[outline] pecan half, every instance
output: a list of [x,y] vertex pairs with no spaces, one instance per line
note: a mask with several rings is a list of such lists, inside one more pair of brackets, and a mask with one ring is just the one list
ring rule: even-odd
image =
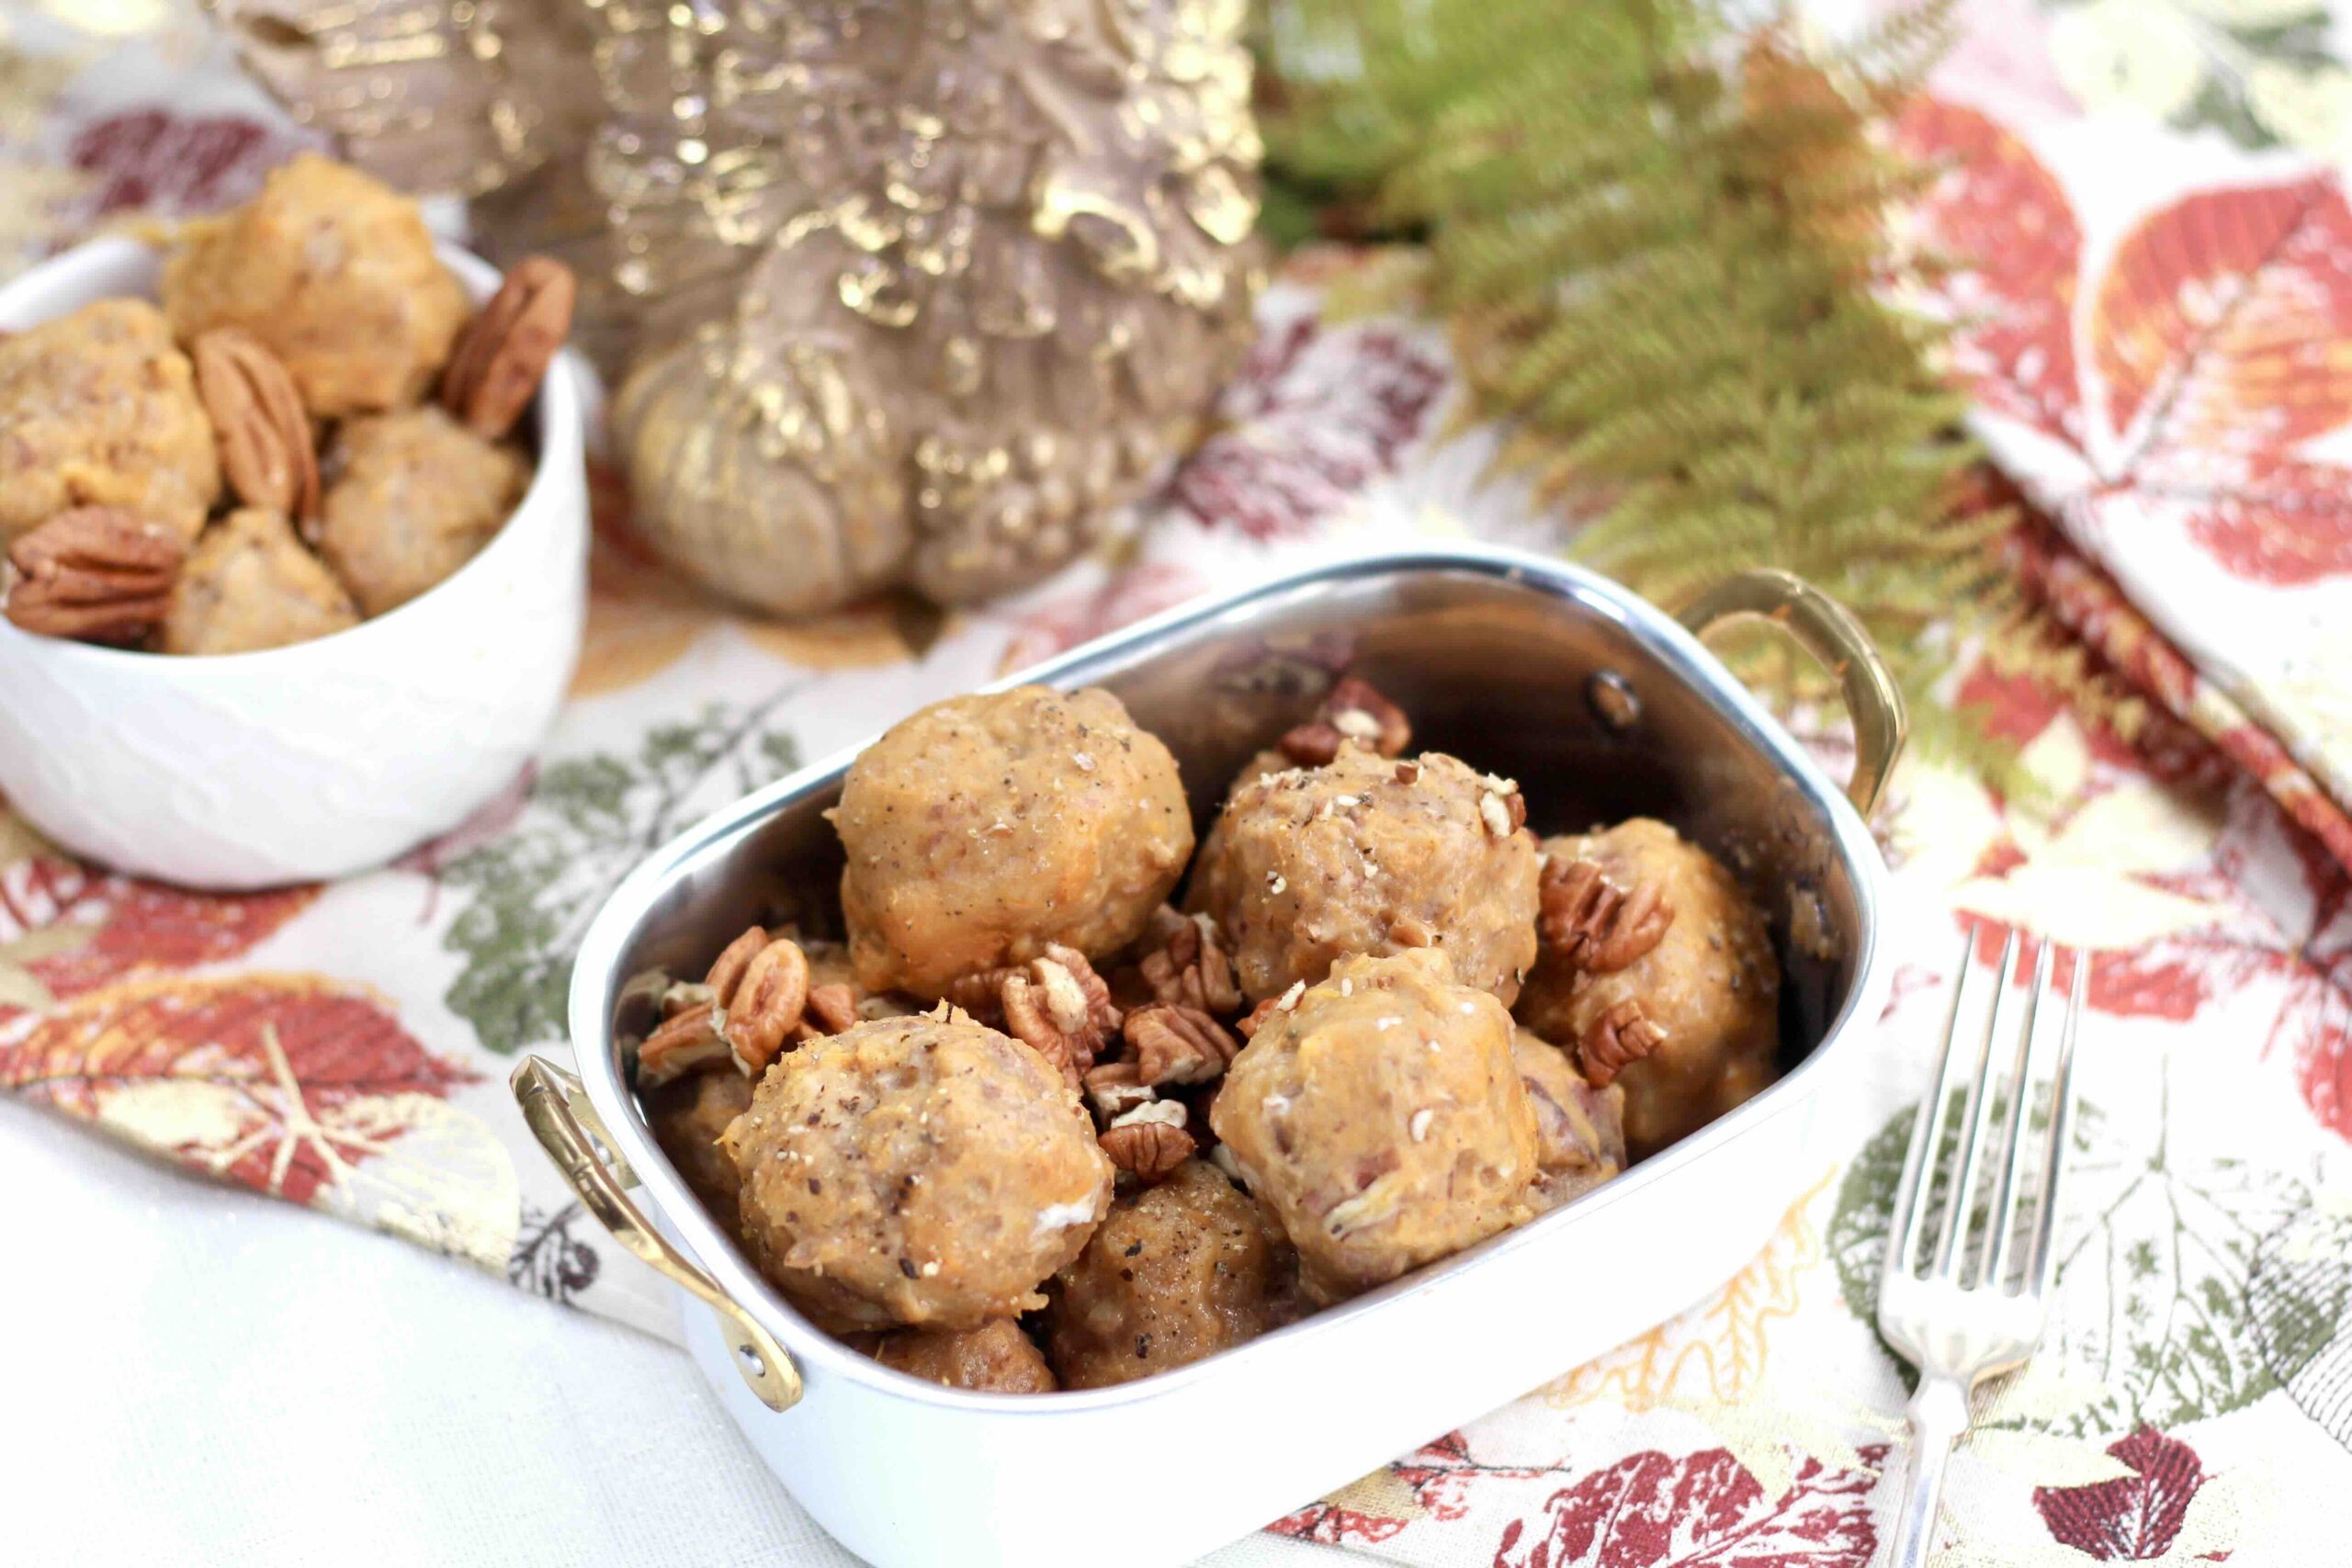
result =
[[1598,863],[1583,858],[1569,863],[1547,857],[1541,873],[1539,934],[1546,948],[1562,961],[1589,974],[1620,971],[1657,948],[1673,921],[1675,910],[1653,884],[1640,884],[1628,892],[1608,878]]
[[1638,1000],[1627,999],[1614,1004],[1585,1029],[1578,1042],[1577,1054],[1583,1077],[1596,1089],[1607,1088],[1624,1067],[1650,1055],[1666,1043],[1666,1032],[1646,1017]]
[[311,424],[297,386],[283,363],[259,340],[239,327],[220,327],[200,334],[190,346],[198,391],[214,430],[221,469],[232,490],[247,505],[275,511],[300,523],[318,516],[322,487]]
[[1114,1167],[1148,1185],[1164,1179],[1193,1156],[1198,1145],[1185,1127],[1186,1111],[1181,1102],[1157,1100],[1138,1106],[1114,1119],[1100,1135],[1099,1144]]
[[1170,927],[1165,945],[1144,957],[1139,969],[1146,983],[1160,1004],[1186,1007],[1212,1015],[1229,1015],[1239,1010],[1243,1002],[1231,963],[1208,916],[1181,917]]
[[550,257],[534,256],[524,259],[506,274],[498,291],[463,332],[442,378],[441,400],[446,409],[484,440],[500,440],[511,431],[529,403],[569,333],[576,295],[576,281],[570,268]]
[[725,1010],[722,1031],[729,1041],[737,1065],[755,1080],[780,1055],[786,1039],[793,1036],[801,1021],[809,993],[809,966],[802,948],[787,939],[765,942],[743,967],[740,979],[729,987],[713,987],[721,995]]
[[724,1007],[740,983],[754,957],[768,945],[769,936],[763,928],[753,925],[729,943],[714,961],[706,977],[706,984]]
[[187,549],[177,533],[119,508],[95,506],[64,511],[15,540],[7,555],[18,576],[6,604],[8,618],[22,630],[40,635],[119,645],[138,644],[165,617]]
[[1125,1034],[1133,1053],[1141,1081],[1148,1085],[1204,1083],[1220,1076],[1240,1048],[1240,1043],[1206,1012],[1187,1007],[1153,1004],[1137,1009],[1126,1018]]
[[944,999],[977,1020],[1001,1028],[1055,1063],[1075,1085],[1121,1025],[1122,1013],[1113,1001],[1108,985],[1081,953],[1064,944],[1051,943],[1043,955],[1027,963],[964,976],[948,985]]
[[661,1005],[665,1021],[639,1049],[639,1084],[650,1088],[688,1072],[731,1065],[755,1080],[779,1057],[787,1041],[797,1043],[808,1037],[800,1028],[810,997],[808,959],[797,942],[770,938],[763,927],[750,927],[720,952],[703,984],[672,984],[662,995]]
[[1389,759],[1399,756],[1411,742],[1411,726],[1403,711],[1368,682],[1350,675],[1334,683],[1313,718],[1285,733],[1277,745],[1295,764],[1318,767],[1332,761],[1340,745],[1351,740]]
[[637,1083],[639,1089],[654,1088],[692,1072],[714,1070],[734,1064],[732,1049],[721,1030],[719,1009],[713,1001],[670,1018],[639,1046]]

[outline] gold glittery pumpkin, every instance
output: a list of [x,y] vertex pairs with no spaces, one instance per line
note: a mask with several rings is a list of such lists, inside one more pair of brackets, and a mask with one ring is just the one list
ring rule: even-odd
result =
[[1027,582],[1076,554],[1188,444],[1247,346],[1261,254],[1242,0],[212,0],[259,75],[303,118],[335,130],[346,153],[411,188],[507,186],[483,236],[565,212],[602,211],[605,287],[583,286],[581,336],[628,374],[613,406],[639,530],[678,567],[720,593],[779,613],[814,612],[896,583],[952,603]]
[[582,77],[594,32],[585,0],[202,0],[236,43],[243,64],[300,122],[333,135],[345,159],[404,190],[479,193],[505,186],[557,156],[574,154],[594,123],[594,94],[582,91]]
[[793,128],[792,154],[742,212],[774,228],[729,310],[639,365],[616,403],[639,526],[676,562],[718,590],[777,611],[812,610],[897,581],[943,601],[971,599],[1032,580],[1086,547],[1110,511],[1136,496],[1186,444],[1248,344],[1257,261],[1254,132],[1239,0],[1032,0],[1028,3],[800,6],[765,79],[777,82],[766,118]]

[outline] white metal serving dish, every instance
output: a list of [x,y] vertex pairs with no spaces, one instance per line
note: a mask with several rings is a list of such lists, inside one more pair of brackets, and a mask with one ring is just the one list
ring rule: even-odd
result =
[[[584,624],[587,515],[579,373],[568,353],[552,366],[533,408],[537,464],[528,489],[498,535],[456,574],[410,603],[341,633],[292,647],[225,657],[166,657],[29,635],[0,618],[0,790],[31,823],[69,851],[123,871],[193,886],[234,890],[327,879],[380,864],[458,824],[514,780],[550,727],[571,679]],[[110,237],[78,247],[0,287],[0,330],[20,330],[104,298],[154,298],[162,253],[135,240]],[[445,245],[439,254],[477,302],[496,290],[500,275],[475,256]]]
[[[1816,1166],[1804,1149],[1815,1089],[1863,1050],[1884,988],[1878,909],[1884,867],[1860,815],[1686,627],[1614,583],[1554,560],[1460,548],[1348,560],[1165,615],[1022,673],[1015,681],[1108,687],[1176,753],[1196,811],[1205,817],[1243,760],[1308,710],[1338,670],[1363,672],[1414,715],[1417,742],[1519,779],[1538,828],[1555,829],[1642,812],[1668,818],[1727,860],[1768,907],[1785,972],[1784,1077],[1749,1104],[1552,1214],[1385,1288],[1211,1359],[1122,1387],[1029,1397],[955,1391],[888,1371],[815,1329],[773,1291],[708,1218],[657,1147],[630,1093],[611,1024],[623,981],[647,967],[697,974],[727,939],[752,921],[826,921],[842,852],[820,811],[836,798],[846,752],[754,794],[667,844],[619,887],[587,935],[573,975],[571,1020],[582,1078],[535,1058],[514,1075],[526,1117],[588,1206],[628,1246],[718,1310],[685,1312],[690,1348],[750,1440],[803,1506],[849,1548],[879,1565],[1098,1565],[1111,1551],[1125,1568],[1187,1562],[1658,1323],[1705,1294],[1751,1258]],[[1849,616],[1785,573],[1736,577],[1688,615],[1693,625],[1757,613],[1781,620],[1840,669],[1859,735],[1855,798],[1868,807],[1902,738],[1902,709],[1883,664]]]

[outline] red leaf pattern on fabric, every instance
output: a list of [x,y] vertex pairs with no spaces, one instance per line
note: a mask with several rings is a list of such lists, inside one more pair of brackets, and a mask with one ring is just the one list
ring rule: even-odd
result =
[[1466,1438],[1459,1431],[1445,1435],[1390,1465],[1387,1472],[1407,1492],[1417,1513],[1409,1517],[1383,1516],[1326,1498],[1267,1526],[1270,1532],[1323,1544],[1375,1543],[1394,1539],[1419,1517],[1455,1521],[1468,1514],[1476,1484],[1489,1477],[1521,1482],[1550,1473],[1542,1468],[1484,1465],[1470,1456]]
[[2352,359],[2335,349],[2352,336],[2352,215],[2333,175],[2197,192],[2146,216],[2124,236],[2098,284],[2087,320],[2088,357],[2104,394],[2102,432],[2088,428],[2073,321],[2083,264],[2081,231],[2063,187],[2019,139],[1975,109],[1927,97],[1905,114],[1897,134],[1909,152],[1950,165],[1911,209],[1925,247],[1960,260],[1937,287],[1942,306],[1962,321],[1953,366],[1980,404],[2062,441],[2100,474],[2099,495],[2178,500],[2197,507],[2188,533],[2229,571],[2253,581],[2294,585],[2352,570],[2352,515],[2346,515],[2345,469],[2295,457],[2296,445],[2352,421]]
[[[2228,488],[2194,498],[2200,506],[2187,525],[2190,537],[2233,573],[2246,579],[2293,588],[2352,571],[2352,472],[2332,465],[2295,461],[2256,460]],[[2181,465],[2167,461],[2166,483]]]
[[1001,671],[1023,669],[1201,594],[1210,586],[1188,569],[1166,563],[1148,562],[1120,573],[1098,590],[1055,601],[1024,618],[999,661]]
[[243,895],[203,894],[96,871],[60,858],[39,856],[0,870],[0,942],[49,927],[76,925],[89,928],[86,942],[25,964],[60,999],[73,997],[131,976],[223,962],[243,956],[314,903],[322,889],[309,886]]
[[[2176,725],[2139,738],[2138,748],[2154,761],[2158,777],[2179,778],[2185,772],[2170,754],[2185,739],[2192,758],[2211,748],[2213,754],[2201,759],[2210,769],[2224,758],[2260,783],[2291,820],[2312,838],[2312,860],[2328,862],[2328,871],[2312,866],[2313,878],[2352,867],[2352,820],[2300,765],[2275,736],[2249,722],[2219,722],[2214,709],[2234,715],[2234,705],[2218,697],[2194,667],[2105,574],[2046,521],[2030,516],[2004,541],[2004,558],[2025,592],[2105,664],[2158,702]],[[2011,502],[2023,507],[2023,498],[2009,491]]]
[[2072,317],[2081,234],[2065,191],[2022,141],[1986,116],[1962,105],[1922,96],[1903,115],[1895,133],[1905,152],[1946,167],[1912,209],[1924,245],[1962,264],[1940,286],[1943,304],[1964,322],[1954,349],[1955,367],[1975,394],[2000,411],[2077,445],[2082,438]]
[[2191,195],[2149,216],[2124,236],[2099,288],[2092,318],[2092,359],[2106,384],[2110,428],[2128,438],[2143,423],[2141,444],[2251,453],[2279,450],[2352,419],[2352,361],[2331,348],[2352,333],[2352,215],[2330,176],[2279,186],[2224,188]]
[[335,1116],[364,1098],[420,1094],[440,1099],[478,1075],[431,1054],[403,1030],[381,999],[365,987],[310,976],[247,975],[221,980],[172,979],[128,984],[39,1019],[16,1042],[0,1045],[0,1086],[42,1100],[67,1114],[104,1121],[111,1098],[144,1086],[207,1085],[227,1092],[238,1110],[233,1119],[209,1119],[209,1136],[176,1139],[166,1151],[194,1168],[302,1203],[401,1134],[397,1125],[342,1126]]
[[1269,1533],[1324,1545],[1344,1546],[1351,1543],[1374,1544],[1395,1539],[1413,1522],[1410,1518],[1380,1517],[1325,1501],[1317,1501],[1264,1527]]
[[1406,446],[1420,434],[1448,376],[1444,363],[1405,334],[1387,327],[1328,327],[1309,315],[1267,330],[1220,406],[1224,429],[1203,444],[1176,474],[1172,500],[1206,526],[1231,526],[1251,538],[1266,540],[1303,536],[1356,499],[1370,480],[1395,470]]
[[2302,977],[2290,1007],[2283,1011],[2273,1041],[2292,1052],[2301,1094],[2316,1119],[2340,1136],[2352,1141],[2352,884],[2339,883],[2325,901],[2314,933],[2301,955]]
[[[1863,1568],[1878,1544],[1867,1497],[1877,1477],[1872,1468],[1833,1471],[1808,1456],[1787,1492],[1772,1499],[1726,1449],[1716,1448],[1676,1459],[1655,1449],[1632,1455],[1553,1495],[1538,1517],[1513,1521],[1503,1533],[1494,1568],[1667,1568],[1670,1565],[1737,1564],[1741,1568]],[[1887,1450],[1879,1445],[1862,1452],[1872,1467]]]
[[145,109],[99,118],[81,127],[69,142],[66,158],[75,168],[96,177],[90,217],[134,208],[165,217],[209,211],[243,202],[258,189],[266,172],[308,144],[256,120],[234,116],[181,117],[158,109]]
[[2200,1458],[2186,1443],[2144,1426],[2109,1447],[2107,1452],[2138,1472],[2133,1476],[2071,1487],[2036,1487],[2032,1501],[2054,1540],[2099,1562],[2149,1561],[2164,1556],[2178,1535],[2191,1502],[2205,1480]]

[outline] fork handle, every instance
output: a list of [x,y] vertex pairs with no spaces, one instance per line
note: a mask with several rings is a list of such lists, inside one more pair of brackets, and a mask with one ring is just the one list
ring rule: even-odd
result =
[[1905,1484],[1887,1568],[1925,1568],[1931,1550],[1945,1471],[1952,1448],[1968,1424],[1968,1393],[1965,1385],[1953,1379],[1923,1377],[1906,1408],[1912,1440]]

